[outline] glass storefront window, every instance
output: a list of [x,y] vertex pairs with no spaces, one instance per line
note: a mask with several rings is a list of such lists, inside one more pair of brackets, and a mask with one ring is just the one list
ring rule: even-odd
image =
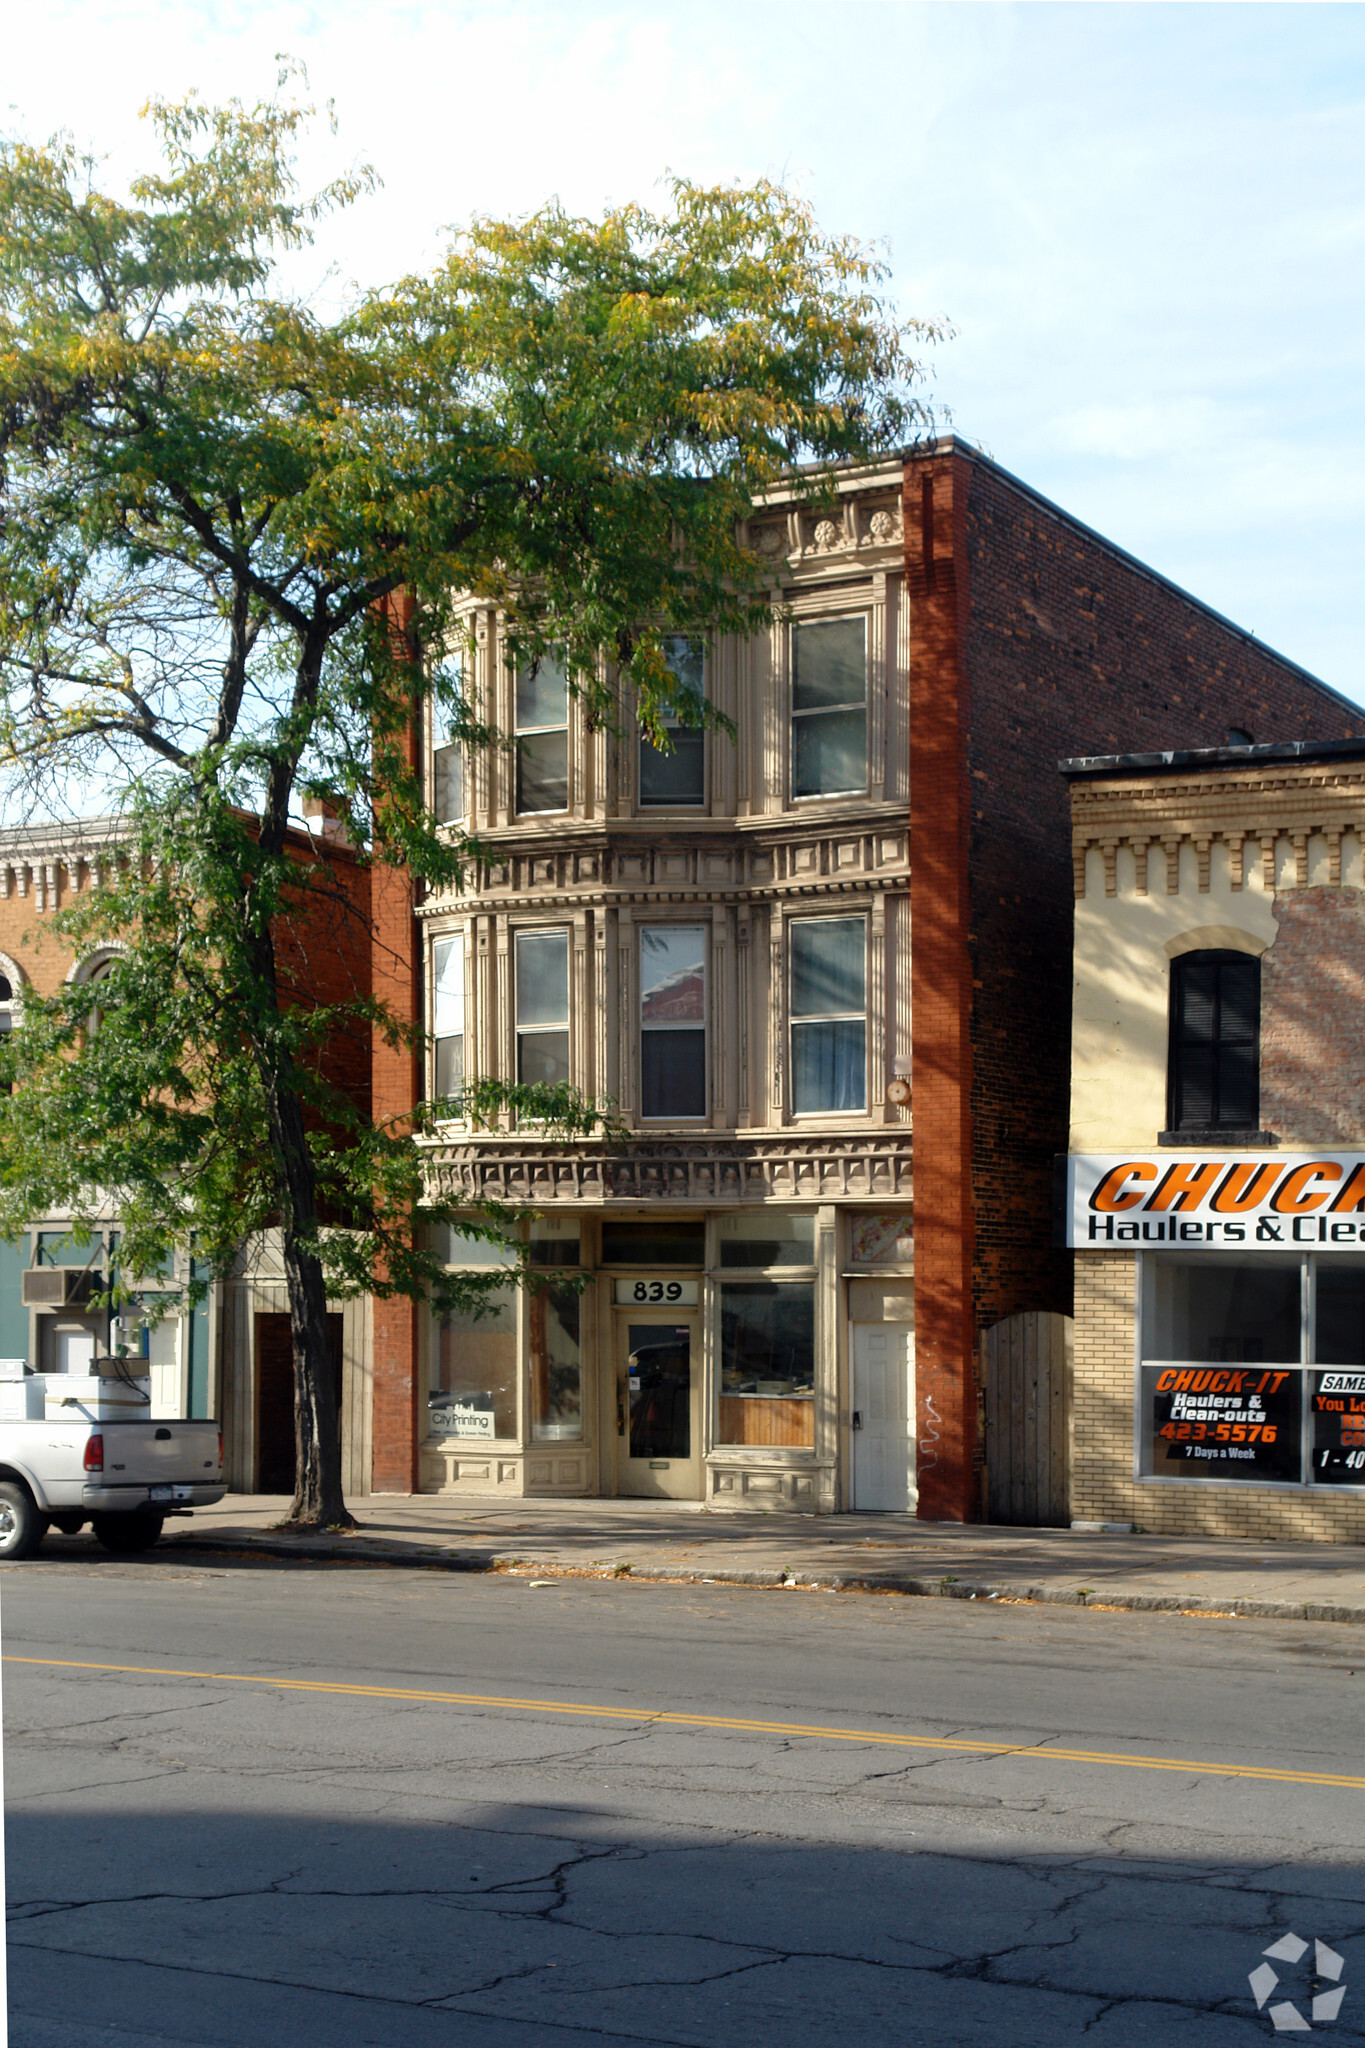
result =
[[576,1220],[543,1218],[533,1220],[530,1227],[530,1263],[536,1266],[559,1267],[577,1267],[580,1263],[580,1223]]
[[516,1265],[516,1253],[508,1246],[463,1233],[453,1225],[440,1225],[436,1241],[445,1265],[460,1268]]
[[446,1315],[440,1322],[436,1367],[428,1398],[428,1426],[430,1435],[489,1441],[516,1436],[516,1293],[511,1288],[495,1297],[491,1311],[477,1318],[471,1313]]
[[582,1438],[582,1414],[580,1326],[581,1298],[575,1286],[550,1280],[535,1284],[529,1299],[530,1435],[535,1441],[559,1441]]
[[1147,1358],[1189,1361],[1298,1364],[1301,1359],[1301,1286],[1299,1261],[1273,1264],[1268,1261],[1233,1263],[1158,1261],[1153,1277],[1153,1311],[1143,1350]]
[[723,1218],[718,1225],[719,1262],[722,1268],[773,1268],[813,1265],[815,1260],[815,1219],[813,1215],[765,1212]]
[[704,1261],[705,1226],[703,1221],[678,1221],[665,1217],[643,1221],[618,1220],[608,1217],[603,1224],[601,1264],[605,1267],[631,1266],[700,1268]]
[[1365,1487],[1365,1267],[1359,1259],[1327,1254],[1297,1258],[1151,1259],[1144,1292],[1138,1396],[1141,1477]]
[[815,1289],[811,1282],[726,1282],[720,1286],[720,1388],[718,1441],[725,1444],[814,1447]]

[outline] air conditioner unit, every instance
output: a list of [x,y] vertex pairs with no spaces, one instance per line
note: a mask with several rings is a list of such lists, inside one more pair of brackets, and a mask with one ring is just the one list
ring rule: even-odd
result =
[[103,1286],[103,1275],[89,1269],[63,1266],[36,1266],[25,1269],[22,1274],[22,1304],[26,1307],[54,1309],[85,1307],[93,1294]]

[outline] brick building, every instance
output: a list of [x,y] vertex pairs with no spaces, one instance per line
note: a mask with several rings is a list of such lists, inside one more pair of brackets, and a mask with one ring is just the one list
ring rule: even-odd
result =
[[1365,748],[1357,740],[1067,762],[1073,812],[1076,924],[1069,1240],[1075,1247],[1073,1517],[1170,1532],[1361,1541],[1365,1531],[1365,928]]
[[[146,1333],[154,1415],[220,1418],[224,1427],[226,1472],[234,1490],[293,1490],[293,1371],[286,1285],[273,1232],[245,1249],[237,1271],[196,1308],[164,1319]],[[76,958],[50,929],[51,913],[75,894],[98,888],[125,857],[126,829],[115,819],[97,819],[0,831],[0,1031],[21,1024],[26,990],[52,994],[64,983],[97,982],[119,950],[117,944],[98,946]],[[286,1000],[302,1005],[344,1003],[366,993],[371,969],[369,871],[319,818],[316,831],[291,831],[288,851],[301,862],[325,861],[336,887],[300,898],[299,915],[277,920],[276,939],[280,986]],[[119,1220],[113,1206],[92,1245],[78,1246],[68,1236],[68,1218],[58,1213],[34,1218],[24,1240],[0,1247],[0,1357],[27,1359],[37,1371],[73,1370],[108,1343],[108,1315],[91,1310],[76,1287],[67,1306],[29,1307],[24,1303],[24,1270],[39,1265],[89,1266],[102,1282],[118,1265]],[[335,1351],[341,1376],[343,1465],[351,1491],[370,1490],[370,1303],[330,1304]],[[322,1055],[329,1080],[347,1091],[364,1115],[371,1105],[370,1035],[334,1033]]]
[[[592,1094],[616,1098],[632,1136],[622,1152],[551,1147],[528,1132],[443,1132],[431,1168],[445,1189],[530,1203],[546,1299],[509,1304],[500,1330],[444,1331],[404,1305],[375,1305],[374,1486],[382,1490],[684,1493],[721,1506],[914,1504],[926,1518],[971,1518],[982,1507],[978,1335],[1070,1307],[1069,1263],[1050,1241],[1050,1160],[1066,1144],[1072,891],[1066,790],[1055,773],[1058,756],[1365,734],[1359,710],[954,439],[839,478],[839,509],[814,515],[776,496],[752,524],[752,543],[772,565],[773,627],[752,643],[678,649],[738,724],[738,743],[709,737],[652,760],[633,736],[587,731],[561,681],[510,674],[495,613],[471,608],[475,694],[518,741],[518,754],[463,763],[437,732],[422,736],[434,799],[494,854],[462,894],[435,898],[397,874],[376,879],[376,987],[429,1032],[426,1066],[376,1047],[375,1113],[398,1115],[453,1071],[566,1072]],[[555,1307],[552,1269],[565,1261],[589,1277],[579,1317]],[[630,1308],[642,1283],[664,1288],[659,1328]],[[666,1010],[691,975],[703,991],[687,1021]]]

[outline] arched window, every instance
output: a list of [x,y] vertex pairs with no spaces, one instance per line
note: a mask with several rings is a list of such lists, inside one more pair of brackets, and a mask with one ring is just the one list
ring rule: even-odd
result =
[[[0,1044],[6,1043],[18,1024],[22,997],[22,988],[17,967],[5,955],[0,955]],[[5,1092],[10,1092],[6,1084]]]
[[90,987],[94,992],[85,1025],[88,1036],[98,1032],[103,1006],[100,1000],[100,985],[107,980],[114,965],[120,956],[118,952],[109,952],[95,956],[92,960],[82,963],[68,978],[82,986]]
[[1169,1056],[1169,1124],[1172,1133],[1253,1131],[1259,1123],[1260,960],[1247,954],[1229,950],[1207,950],[1179,955],[1172,963]]

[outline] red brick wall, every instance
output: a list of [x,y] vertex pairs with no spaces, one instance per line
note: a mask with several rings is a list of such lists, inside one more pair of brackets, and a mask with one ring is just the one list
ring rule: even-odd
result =
[[[905,526],[912,623],[911,753],[917,1361],[928,1359],[935,1384],[959,1376],[962,1452],[950,1430],[942,1439],[955,1463],[921,1495],[924,1515],[973,1514],[971,1366],[975,1331],[1024,1309],[1070,1310],[1070,1263],[1050,1246],[1051,1159],[1067,1142],[1072,897],[1068,790],[1056,767],[1059,757],[1225,744],[1232,725],[1261,740],[1365,735],[1365,720],[1305,676],[1037,500],[994,466],[957,451],[909,458],[905,473]],[[950,1274],[948,1224],[961,1199],[953,1128],[971,1156],[971,1221],[962,1238],[965,1279]],[[956,688],[966,709],[961,771],[950,772],[944,694]],[[970,1046],[946,1020],[938,990],[963,984],[970,984]],[[934,583],[925,560],[921,485],[934,485]],[[956,650],[951,656],[947,611],[956,611]],[[956,920],[966,968],[949,941]],[[965,916],[960,871],[970,870]],[[958,833],[956,863],[943,842]],[[965,775],[966,817],[956,818]]]
[[1288,1144],[1353,1149],[1365,1139],[1365,896],[1357,889],[1307,887],[1275,898],[1278,937],[1262,959],[1261,1123]]
[[[406,1299],[373,1300],[373,1490],[408,1493],[418,1490],[419,1396],[418,1307]],[[376,999],[387,1004],[395,1018],[416,1027],[423,1023],[421,946],[414,913],[414,883],[408,872],[376,864],[372,875],[373,985]],[[390,1045],[377,1030],[372,1039],[373,1110],[376,1123],[406,1117],[424,1093],[421,1057],[417,1053]],[[391,601],[396,629],[407,630],[412,608],[401,598]],[[409,760],[417,760],[418,737],[415,731],[409,736]]]
[[[371,987],[370,872],[345,846],[313,840],[303,833],[290,832],[287,851],[314,870],[309,887],[296,898],[296,910],[275,920],[276,960],[281,991],[287,1002],[307,1007],[345,1005],[367,996]],[[371,1113],[371,1053],[369,1028],[359,1026],[330,1032],[318,1062],[327,1079],[347,1093],[363,1117]]]
[[910,673],[913,1170],[914,1174],[918,1513],[926,1519],[966,1520],[973,1510],[970,1488],[975,1399],[971,1374],[963,1374],[962,1359],[971,1355],[973,1220],[969,1164],[972,1051],[968,1029],[970,998],[967,745],[972,702],[965,656],[965,624],[969,614],[965,533],[968,476],[965,464],[947,458],[907,465],[903,509],[912,628]]

